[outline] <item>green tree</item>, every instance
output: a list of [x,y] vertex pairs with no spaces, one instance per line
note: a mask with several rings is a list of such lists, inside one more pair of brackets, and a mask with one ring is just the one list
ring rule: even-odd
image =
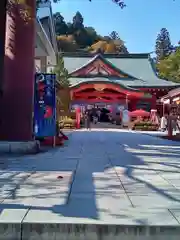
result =
[[167,29],[166,28],[162,28],[160,31],[160,32],[157,37],[155,46],[155,50],[156,54],[157,62],[163,59],[168,56],[169,56],[172,51],[172,46],[170,38],[170,35]]
[[67,23],[68,30],[68,34],[73,34],[74,30],[73,29],[73,24],[70,22]]
[[180,83],[180,47],[178,47],[175,52],[171,53],[169,56],[162,60],[161,59],[157,65],[157,67],[159,74],[159,76],[168,80]]
[[64,35],[68,33],[68,27],[65,21],[63,16],[58,12],[53,15],[55,25],[55,29],[56,33],[59,37],[59,35]]
[[[122,0],[113,0],[113,2],[117,4],[120,8],[122,8],[126,7],[126,5],[124,1]],[[90,1],[91,1],[92,0],[90,0]]]
[[112,31],[110,34],[110,38],[113,40],[119,40],[120,38],[117,32],[116,31]]
[[127,54],[128,52],[127,47],[125,45],[124,41],[120,39],[119,35],[116,31],[112,31],[110,35],[109,36],[111,40],[110,42],[113,41],[113,43],[115,46],[115,53],[123,54]]
[[81,13],[79,11],[77,12],[76,12],[75,16],[73,18],[73,26],[74,30],[79,30],[84,28],[83,22],[84,20]]
[[[69,77],[67,69],[64,66],[64,62],[63,58],[61,54],[58,54],[57,59],[57,64],[53,71],[56,75],[57,82],[60,84],[60,88],[57,88],[57,90],[56,94],[60,103],[61,108],[66,112],[68,111],[70,102],[70,95],[69,82],[68,77]],[[60,109],[58,109],[57,111],[58,113]]]
[[92,27],[88,26],[89,27],[85,27],[85,31],[86,31],[88,37],[87,44],[89,46],[93,44],[95,42],[99,40],[98,37],[96,30]]
[[56,74],[57,81],[58,81],[61,87],[67,87],[69,86],[68,73],[67,69],[64,66],[64,62],[63,58],[61,54],[58,54],[57,59],[57,64],[54,69],[54,73]]
[[[40,5],[38,4],[49,2],[49,0],[36,0],[37,7],[38,6]],[[50,1],[56,3],[60,1],[61,0],[52,0]]]
[[[126,5],[123,0],[113,0],[113,2],[117,4],[119,7],[124,8]],[[36,0],[38,5],[38,3],[48,2],[50,0]],[[51,0],[56,3],[59,1],[62,1],[60,0]],[[92,0],[88,0],[86,1],[92,2]]]
[[[110,42],[112,40],[110,36],[104,36],[103,39],[104,40],[107,42]],[[100,40],[102,40],[101,38]]]

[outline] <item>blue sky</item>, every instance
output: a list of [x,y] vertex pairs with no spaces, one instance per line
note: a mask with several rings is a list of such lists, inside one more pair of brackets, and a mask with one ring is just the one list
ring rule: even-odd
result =
[[121,10],[117,5],[110,0],[92,0],[91,4],[88,0],[61,0],[61,2],[57,4],[53,4],[53,12],[59,11],[64,17],[66,21],[70,22],[77,11],[80,11],[84,18],[84,25],[94,27],[99,34],[103,35],[107,35],[114,30],[118,32],[122,40],[124,40],[129,52],[136,53],[145,53],[149,52],[154,51],[154,48],[156,37],[161,28],[163,27],[167,28],[170,33],[172,43],[175,44],[180,40],[180,29],[179,25],[180,17],[180,0],[125,0],[127,5],[125,9]]

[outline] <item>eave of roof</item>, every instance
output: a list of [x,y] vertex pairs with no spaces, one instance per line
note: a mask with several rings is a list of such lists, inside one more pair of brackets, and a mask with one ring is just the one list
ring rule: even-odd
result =
[[144,81],[140,79],[134,79],[136,80],[121,78],[123,79],[117,79],[117,77],[110,78],[106,76],[87,76],[82,78],[80,77],[69,77],[69,80],[72,85],[72,86],[80,83],[87,82],[93,82],[91,81],[97,82],[100,80],[105,82],[106,83],[108,82],[120,85],[125,85],[126,87],[137,88],[157,88],[164,88],[172,90],[172,88],[175,88],[180,86],[180,85],[172,85],[171,82],[166,81],[163,86],[160,80],[159,85],[146,85]]
[[169,92],[168,94],[170,97],[174,97],[175,96],[180,95],[180,87],[175,89],[174,89]]
[[[103,54],[104,58],[137,58],[135,59],[140,58],[144,58],[146,59],[150,57],[150,54],[148,53],[141,53],[125,54],[114,54],[108,53],[110,54]],[[85,58],[86,57],[88,58],[93,57],[97,55],[97,53],[81,52],[61,52],[62,56],[67,57],[76,57],[80,58],[81,57]]]
[[161,98],[162,101],[168,99],[180,96],[180,87],[172,90],[166,95]]
[[141,88],[148,89],[146,88],[160,89],[164,88],[168,89],[168,87],[171,91],[172,88],[175,88],[179,86],[180,85],[175,86],[177,85],[156,85],[158,86],[152,85],[140,86],[136,85],[138,86],[135,86],[127,85],[131,87]]
[[46,32],[43,27],[41,23],[39,18],[36,18],[36,31],[40,38],[46,48],[46,50],[49,56],[50,55],[53,53],[54,55],[55,53],[54,49],[50,41],[48,36],[47,36]]
[[[134,88],[121,84],[110,81],[106,81],[107,86],[109,84],[111,84],[116,85],[128,93],[124,93],[127,94],[131,93],[129,92],[136,94],[134,93],[138,94],[141,94],[141,97],[146,98],[152,98],[152,95],[149,93],[145,93],[141,90],[136,88]],[[94,84],[92,83],[98,84],[102,84],[100,83],[104,84],[105,83],[104,79],[98,79],[98,81],[94,80],[95,81],[91,80],[93,81],[86,81],[80,82],[74,85],[69,86],[74,89],[79,88],[80,85],[83,84]]]
[[117,83],[113,81],[109,81],[102,78],[103,79],[98,78],[98,82],[96,79],[86,80],[88,81],[82,81],[73,85],[71,85],[71,88],[77,88],[80,86],[78,85],[84,84],[101,83],[112,84],[122,87],[124,89],[131,90],[129,91],[142,92],[138,89],[127,86],[123,84]]

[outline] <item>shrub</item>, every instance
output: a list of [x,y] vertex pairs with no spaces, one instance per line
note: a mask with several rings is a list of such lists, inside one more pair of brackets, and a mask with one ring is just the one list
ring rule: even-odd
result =
[[151,123],[153,122],[147,121],[135,121],[133,124],[133,125],[132,129],[135,130],[150,131],[157,131],[158,129],[158,125]]
[[64,119],[60,121],[60,124],[61,128],[74,128],[75,126],[75,120],[67,117],[68,118],[64,118]]

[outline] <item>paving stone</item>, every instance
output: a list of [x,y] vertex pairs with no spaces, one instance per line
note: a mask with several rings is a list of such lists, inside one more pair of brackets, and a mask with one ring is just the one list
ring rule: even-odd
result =
[[22,221],[28,210],[26,207],[19,209],[18,206],[11,206],[11,207],[8,205],[1,205],[0,208],[1,213],[0,216],[0,239],[5,240],[17,240],[21,239],[21,225]]
[[175,208],[173,207],[169,209],[170,212],[179,223],[180,223],[180,208]]
[[[105,131],[103,129],[96,131],[76,131],[72,133],[67,147],[62,148],[58,148],[53,151],[25,157],[8,158],[9,169],[0,171],[0,199],[7,210],[16,209],[26,211],[30,208],[25,218],[24,223],[49,223],[106,224],[149,225],[171,225],[178,226],[179,222],[175,219],[179,219],[180,199],[179,168],[180,164],[178,160],[180,153],[180,147],[176,143],[133,132],[110,129]],[[58,176],[63,176],[63,178],[58,178]]]
[[172,206],[180,207],[180,199],[175,197],[171,195],[165,196],[162,195],[164,194],[156,193],[157,194],[151,193],[141,194],[133,195],[128,193],[129,197],[131,200],[134,206],[140,208],[140,207],[145,208],[168,208],[166,209],[174,207]]
[[28,211],[29,210],[28,207],[15,205],[3,204],[1,204],[0,209],[1,212],[0,217],[0,224],[3,223],[19,223],[19,225]]
[[[172,226],[179,226],[178,222],[172,214],[166,209],[151,209],[153,210],[147,209],[142,209],[140,208],[136,209],[124,207],[125,208],[118,211],[106,211],[99,209],[95,209],[93,212],[91,208],[84,211],[85,207],[82,206],[82,210],[77,211],[77,207],[75,210],[74,206],[70,206],[66,210],[62,208],[58,208],[53,211],[49,210],[41,211],[43,210],[30,210],[26,216],[24,222],[33,223],[31,222],[38,223],[74,223],[72,224],[81,223],[87,224],[90,223],[98,224],[102,223],[112,225],[114,224],[119,225],[143,225],[145,226],[150,225],[165,226],[163,225]],[[77,201],[76,204],[80,204],[80,201]]]
[[149,209],[141,207],[139,208],[135,208],[125,207],[118,210],[118,211],[114,209],[114,211],[110,211],[100,212],[100,219],[104,219],[109,220],[109,222],[116,224],[131,225],[158,225],[163,226],[165,225],[170,226],[174,226],[174,225],[178,226],[179,224],[178,222],[167,209]]
[[[72,178],[72,172],[39,172],[32,175],[22,184],[16,189],[14,187],[14,190],[13,195],[9,194],[6,198],[3,203],[13,204],[17,204],[19,200],[20,204],[23,204],[31,206],[48,206],[52,207],[53,205],[60,204],[65,204],[67,200],[69,192],[69,190]],[[59,178],[59,177],[63,177],[64,178]]]

